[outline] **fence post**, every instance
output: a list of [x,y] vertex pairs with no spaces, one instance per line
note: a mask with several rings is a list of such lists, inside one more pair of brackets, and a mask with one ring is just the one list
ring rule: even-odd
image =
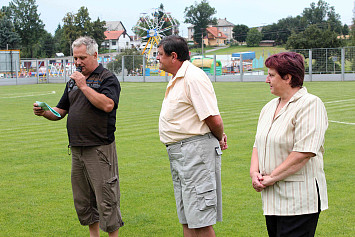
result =
[[64,83],[68,82],[66,81],[66,77],[67,79],[66,74],[67,74],[66,69],[66,64],[67,66],[66,61],[66,59],[63,59],[62,62],[63,71],[64,77]]
[[37,58],[36,60],[36,72],[37,84],[39,84],[39,63]]
[[123,54],[122,59],[122,80],[124,83],[124,64],[125,66],[124,61],[124,57],[125,57]]
[[47,78],[46,83],[49,83],[49,75],[50,77],[49,72],[49,60],[47,59],[45,60],[46,72],[46,80]]
[[326,61],[326,74],[328,71],[328,49],[327,48],[325,49],[326,53],[325,59]]
[[17,60],[15,60],[15,64],[16,78],[16,86],[18,83],[18,73]]
[[216,82],[216,67],[217,69],[216,64],[216,55],[214,55],[214,82]]
[[240,74],[240,79],[242,83],[243,81],[243,57],[241,52],[240,55],[240,70],[239,68]]
[[309,49],[309,74],[310,80],[312,83],[312,49]]
[[344,81],[345,79],[345,48],[343,48],[345,47],[341,48],[341,81]]
[[146,80],[146,59],[145,55],[142,55],[143,59],[143,67],[142,71],[143,75],[143,82],[146,82],[145,78]]

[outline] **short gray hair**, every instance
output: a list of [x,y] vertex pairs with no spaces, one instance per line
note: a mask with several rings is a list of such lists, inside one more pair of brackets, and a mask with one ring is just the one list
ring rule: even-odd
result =
[[98,45],[94,39],[90,37],[86,36],[82,36],[75,40],[72,44],[72,49],[76,48],[74,47],[80,47],[78,46],[85,45],[87,48],[87,54],[92,55],[94,55],[95,52],[98,53]]

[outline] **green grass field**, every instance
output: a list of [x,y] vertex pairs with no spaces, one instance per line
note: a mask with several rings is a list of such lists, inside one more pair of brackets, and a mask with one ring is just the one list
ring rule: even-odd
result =
[[[216,48],[214,47],[209,46],[204,48],[205,55],[231,55],[232,53],[243,52],[254,51],[255,53],[256,58],[258,58],[262,55],[265,59],[266,58],[270,55],[272,55],[281,52],[287,51],[284,47],[280,46],[274,47],[249,47],[245,45],[240,45],[236,46],[229,46],[225,48],[220,49],[209,52],[205,51],[210,50]],[[195,48],[190,50],[192,52],[196,52],[201,53],[201,48]]]
[[[70,180],[71,159],[67,149],[66,119],[54,122],[33,115],[32,104],[37,100],[46,102],[54,107],[60,98],[65,84],[42,84],[40,85],[10,86],[0,86],[0,108],[2,112],[0,126],[1,137],[0,160],[0,237],[21,236],[88,236],[88,229],[79,225],[73,205]],[[159,141],[158,128],[158,118],[165,89],[167,83],[121,83],[122,89],[120,104],[117,116],[117,127],[116,138],[119,161],[121,192],[121,208],[125,225],[120,231],[120,236],[137,237],[159,236],[163,237],[182,236],[181,227],[177,219],[168,159],[165,148]],[[262,214],[260,194],[253,190],[249,176],[249,164],[258,115],[262,107],[273,97],[265,83],[220,83],[214,85],[228,138],[229,148],[222,156],[223,211],[224,221],[215,225],[216,234],[223,237],[236,236],[267,236],[264,218]],[[313,82],[306,84],[308,91],[320,97],[325,103],[330,121],[325,144],[325,169],[328,185],[329,209],[321,213],[316,236],[332,237],[337,236],[354,236],[355,215],[354,172],[352,166],[355,154],[355,82]]]
[[207,53],[205,54],[210,55],[215,55],[213,54],[220,55],[229,55],[233,53],[242,52],[254,51],[257,59],[261,56],[263,56],[265,60],[269,55],[277,54],[276,53],[288,51],[286,49],[280,46],[274,47],[250,47],[242,45],[239,46],[232,46]]

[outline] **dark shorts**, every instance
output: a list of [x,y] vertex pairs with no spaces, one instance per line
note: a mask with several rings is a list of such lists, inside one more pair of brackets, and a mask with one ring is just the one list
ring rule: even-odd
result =
[[169,155],[171,171],[173,182],[178,217],[181,224],[187,224],[189,228],[200,228],[213,225],[218,221],[222,221],[222,202],[221,179],[221,151],[218,140],[211,133],[201,136],[195,136],[184,140],[178,143],[166,146]]
[[117,157],[115,142],[106,145],[87,147],[71,147],[72,157],[72,165],[71,178],[74,202],[74,204],[79,220],[82,225],[90,225],[94,223],[99,222],[101,229],[106,232],[113,232],[120,228],[123,224],[120,209],[120,193]]

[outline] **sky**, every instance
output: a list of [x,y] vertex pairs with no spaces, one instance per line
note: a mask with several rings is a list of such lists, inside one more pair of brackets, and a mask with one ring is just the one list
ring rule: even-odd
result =
[[[141,13],[151,11],[152,8],[158,8],[162,2],[166,12],[170,12],[172,16],[180,22],[180,35],[187,37],[187,28],[190,24],[184,23],[184,15],[185,8],[195,4],[196,1],[186,0],[134,0],[130,1],[114,0],[35,0],[38,7],[38,11],[47,31],[53,34],[59,24],[63,25],[62,20],[67,12],[77,13],[81,6],[87,7],[92,21],[96,20],[98,17],[102,20],[109,21],[121,21],[125,27],[129,35],[133,35],[132,28],[137,22]],[[225,18],[230,22],[236,25],[243,24],[252,27],[261,26],[276,23],[280,19],[290,16],[294,17],[301,14],[305,8],[308,8],[312,2],[318,3],[318,0],[297,0],[295,1],[285,0],[208,0],[210,6],[215,8],[216,13],[213,17],[220,18]],[[352,22],[354,5],[355,1],[349,0],[326,0],[327,3],[335,8],[335,12],[341,16],[342,23],[350,26]],[[0,0],[0,6],[7,6],[11,0]]]

